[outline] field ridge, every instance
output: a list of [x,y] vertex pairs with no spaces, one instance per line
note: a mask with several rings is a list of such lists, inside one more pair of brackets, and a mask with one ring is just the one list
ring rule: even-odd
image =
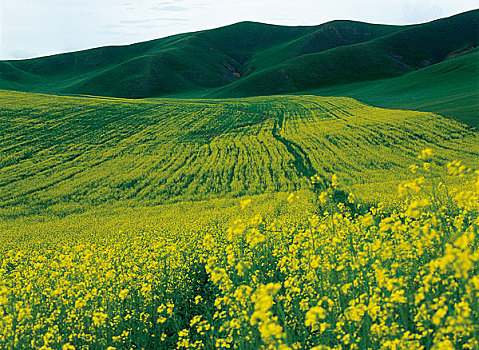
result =
[[36,211],[54,207],[71,209],[117,202],[155,205],[161,203],[292,191],[307,187],[310,177],[317,174],[326,186],[333,174],[338,174],[349,187],[356,188],[367,197],[372,187],[376,187],[374,196],[389,197],[395,192],[391,190],[404,178],[405,169],[413,161],[421,148],[434,148],[440,162],[457,158],[471,165],[477,161],[479,140],[475,128],[429,113],[380,109],[363,104],[350,98],[306,96],[281,96],[223,100],[178,100],[172,99],[130,100],[58,96],[1,91],[2,105],[0,155],[0,207],[7,212]]

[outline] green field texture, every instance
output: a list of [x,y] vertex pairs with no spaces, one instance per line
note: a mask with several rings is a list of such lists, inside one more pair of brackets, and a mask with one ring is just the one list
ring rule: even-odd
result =
[[367,201],[394,199],[396,185],[405,178],[405,169],[414,162],[419,151],[426,148],[434,149],[439,165],[458,158],[471,167],[478,162],[479,136],[476,130],[463,124],[429,113],[380,109],[366,105],[350,98],[306,96],[281,96],[226,100],[125,100],[109,98],[66,97],[1,91],[2,113],[0,117],[0,206],[4,215],[17,215],[44,210],[73,211],[105,204],[152,205],[175,202],[295,191],[306,188],[311,176],[318,174],[325,185],[336,173],[346,188],[355,189]]
[[479,66],[478,62],[479,28],[478,10],[423,24],[404,26],[377,25],[350,21],[335,21],[316,26],[285,27],[251,22],[243,22],[216,29],[183,34],[126,46],[113,46],[26,60],[0,61],[0,89],[66,95],[90,95],[129,98],[159,97],[195,99],[202,98],[229,98],[283,94],[334,96],[347,96],[377,107],[433,112],[475,127],[479,127]]
[[[343,84],[294,93],[296,95],[311,94],[321,96],[335,96],[339,97],[346,96],[377,107],[432,112],[461,122],[474,127],[479,128],[479,53],[477,48],[431,66],[405,74],[399,77],[347,84]],[[189,98],[199,98],[218,93],[214,90],[209,89],[201,92],[171,95],[172,97]]]

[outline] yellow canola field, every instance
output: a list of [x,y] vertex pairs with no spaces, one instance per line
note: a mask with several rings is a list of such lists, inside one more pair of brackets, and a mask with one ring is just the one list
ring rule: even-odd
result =
[[255,349],[479,349],[479,235],[479,176],[470,169],[478,165],[479,139],[478,130],[434,114],[374,108],[348,98],[327,98],[312,96],[279,96],[229,100],[130,100],[56,96],[0,91],[0,349],[15,349]]
[[445,166],[448,161],[459,159],[471,168],[479,160],[479,134],[476,129],[430,113],[382,109],[366,105],[349,98],[306,96],[278,96],[228,100],[128,100],[56,96],[0,91],[0,216],[14,216],[53,212],[63,215],[105,205],[122,204],[127,206],[148,205],[293,191],[307,188],[307,179],[316,174],[327,180],[336,173],[343,183],[366,202],[394,201],[397,185],[407,178],[407,168],[423,148],[434,149],[437,163]]
[[215,222],[214,207],[190,206],[190,218],[194,227],[181,226],[176,232],[162,231],[154,224],[123,223],[126,229],[102,237],[76,234],[63,238],[56,235],[69,230],[67,226],[38,240],[32,236],[2,249],[0,255],[0,348],[7,349],[285,349],[479,349],[479,259],[478,240],[479,178],[459,162],[448,163],[448,173],[461,181],[472,180],[468,190],[455,191],[432,173],[436,171],[428,149],[420,154],[421,164],[410,167],[417,177],[399,188],[402,204],[401,209],[390,212],[379,206],[362,209],[351,193],[344,202],[338,201],[338,179],[333,176],[330,188],[315,187],[319,177],[312,177],[311,186],[318,196],[314,206],[301,192],[278,198],[276,210],[263,209],[273,202],[252,197],[225,211],[242,217],[223,230],[223,223]]

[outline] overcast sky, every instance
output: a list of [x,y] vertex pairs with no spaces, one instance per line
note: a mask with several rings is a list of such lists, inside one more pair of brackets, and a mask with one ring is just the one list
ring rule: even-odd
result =
[[408,24],[428,21],[477,8],[477,0],[300,0],[0,0],[0,59],[18,59],[45,55],[107,45],[125,44],[163,37],[174,34],[212,28],[246,20],[286,25],[315,25],[337,19],[347,19],[386,24]]

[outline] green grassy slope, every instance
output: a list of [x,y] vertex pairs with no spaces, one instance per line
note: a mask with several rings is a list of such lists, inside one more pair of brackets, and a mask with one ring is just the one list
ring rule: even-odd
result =
[[[238,78],[237,74],[245,74],[242,70],[251,71],[251,67],[242,68],[245,63],[258,53],[276,46],[306,38],[320,30],[322,26],[316,27],[285,27],[248,22],[243,22],[237,24],[212,30],[173,36],[167,38],[126,46],[100,48],[28,60],[4,61],[0,67],[0,88],[42,92],[69,93],[124,97],[150,97],[227,85]],[[358,42],[398,29],[393,27],[352,23],[353,31],[362,35],[348,35],[346,39],[321,36],[328,41],[327,47],[335,47],[346,42]],[[269,65],[268,61],[259,59],[259,67],[263,68]],[[310,44],[306,43],[298,46],[299,50],[307,50]]]
[[189,93],[196,96],[202,91],[215,97],[231,97],[274,94],[299,91],[347,83],[393,77],[440,62],[453,53],[479,44],[479,10],[466,13],[424,24],[413,26],[386,26],[347,21],[336,21],[313,27],[285,27],[247,22],[207,31],[179,35],[123,47],[108,47],[28,60],[0,62],[0,88],[25,91],[127,97],[146,97],[174,95]]
[[307,186],[307,179],[316,173],[328,180],[335,172],[349,188],[354,188],[375,199],[394,196],[395,185],[404,178],[405,168],[414,162],[419,151],[428,147],[433,148],[439,163],[458,158],[470,165],[477,164],[479,155],[479,136],[474,129],[430,113],[395,111],[371,107],[348,98],[305,96],[284,96],[229,100],[132,100],[66,97],[2,91],[0,123],[0,207],[3,213],[33,212],[54,207],[67,211],[108,203],[147,204],[293,191]]
[[433,112],[457,120],[475,127],[479,127],[479,51],[477,49],[429,67],[395,78],[376,81],[342,85],[309,91],[308,93],[326,96],[347,96],[355,98],[366,103],[385,108],[410,109]]
[[417,26],[407,27],[400,31],[361,43],[332,48],[324,51],[311,53],[293,58],[271,67],[256,72],[227,86],[212,95],[222,97],[268,95],[298,91],[303,91],[315,88],[399,76],[409,72],[435,64],[442,61],[455,52],[479,45],[479,11],[472,11],[467,13]]

